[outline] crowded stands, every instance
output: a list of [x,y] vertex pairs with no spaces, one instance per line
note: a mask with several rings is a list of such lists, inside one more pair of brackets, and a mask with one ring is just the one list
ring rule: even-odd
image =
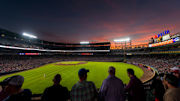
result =
[[27,70],[37,67],[38,67],[45,64],[54,62],[58,61],[54,58],[55,59],[48,57],[50,58],[46,57],[48,58],[36,57],[31,57],[15,56],[1,56],[0,59],[0,74],[3,73],[14,72],[18,71]]
[[180,56],[178,55],[142,55],[138,56],[133,56],[128,59],[127,60],[128,63],[137,64],[142,64],[153,67],[157,69],[159,73],[169,73],[171,72],[171,68],[175,67],[179,67],[180,69]]

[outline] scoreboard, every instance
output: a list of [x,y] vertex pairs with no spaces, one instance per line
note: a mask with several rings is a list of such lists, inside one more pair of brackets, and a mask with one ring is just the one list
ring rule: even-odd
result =
[[161,46],[174,43],[180,41],[179,38],[180,37],[171,37],[170,35],[170,31],[168,30],[165,31],[159,34],[154,36],[154,38],[151,38],[150,42],[149,40],[149,47],[152,47]]

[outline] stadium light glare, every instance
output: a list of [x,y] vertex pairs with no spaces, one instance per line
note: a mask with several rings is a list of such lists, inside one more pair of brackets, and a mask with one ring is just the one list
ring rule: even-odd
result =
[[37,36],[29,34],[24,32],[23,35],[31,38],[37,39]]
[[130,38],[126,38],[122,39],[115,39],[114,42],[126,42],[130,41]]
[[79,43],[81,44],[89,44],[89,41],[83,41],[81,42]]

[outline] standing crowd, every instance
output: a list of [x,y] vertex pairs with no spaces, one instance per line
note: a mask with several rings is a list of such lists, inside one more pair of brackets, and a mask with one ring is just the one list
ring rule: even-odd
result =
[[[62,86],[60,83],[62,79],[60,74],[55,75],[54,79],[53,80],[54,84],[51,86],[45,89],[41,99],[43,101],[68,101],[69,99],[72,101],[126,101],[127,98],[128,100],[129,101],[146,101],[146,95],[142,82],[136,77],[133,69],[127,69],[127,73],[130,79],[129,83],[125,86],[122,81],[122,80],[115,76],[116,71],[114,67],[110,66],[108,71],[109,75],[103,82],[101,87],[99,91],[97,91],[97,89],[94,83],[90,81],[87,81],[87,79],[89,70],[83,68],[78,71],[79,80],[72,88],[70,92],[69,92],[67,88]],[[0,101],[31,101],[31,96],[32,94],[30,90],[21,88],[23,84],[25,78],[19,75],[17,75],[5,79],[5,80],[0,83],[1,86],[2,84],[2,90],[0,93]],[[179,74],[167,74],[169,75],[165,75],[163,81],[157,81],[154,88],[156,93],[158,92],[156,88],[158,88],[158,89],[163,86],[164,92],[165,93],[160,94],[155,97],[156,98],[151,100],[154,101],[180,101],[180,89],[178,85],[179,80]],[[159,86],[157,84],[163,84]]]

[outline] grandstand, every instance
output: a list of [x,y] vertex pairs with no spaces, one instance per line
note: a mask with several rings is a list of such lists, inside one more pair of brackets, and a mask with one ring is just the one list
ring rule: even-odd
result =
[[85,52],[86,53],[91,52],[89,53],[99,52],[106,53],[110,51],[110,42],[92,43],[92,42],[88,44],[72,43],[63,43],[51,42],[38,39],[34,39],[26,37],[22,35],[15,33],[2,29],[0,29],[0,35],[1,35],[0,39],[1,55],[3,51],[8,51],[3,53],[21,53],[25,52],[36,53],[40,52],[43,53],[51,52],[56,53],[81,53]]

